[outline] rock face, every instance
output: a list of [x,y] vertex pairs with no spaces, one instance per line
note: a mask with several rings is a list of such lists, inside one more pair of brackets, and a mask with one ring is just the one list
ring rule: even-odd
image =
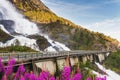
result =
[[1,12],[0,13],[0,21],[3,17],[3,16]]
[[[11,1],[16,7],[16,8],[20,10],[23,15],[29,19],[29,20],[37,23],[39,27],[39,29],[42,29],[42,33],[45,33],[49,35],[52,40],[58,41],[65,44],[66,45],[71,49],[74,50],[84,49],[89,50],[114,50],[118,49],[118,45],[119,43],[118,41],[103,34],[97,32],[93,32],[86,29],[80,26],[76,25],[70,21],[60,17],[55,14],[39,0],[8,0]],[[38,40],[37,43],[41,44],[40,40]],[[46,41],[45,44],[47,43]]]
[[39,36],[39,37],[36,41],[37,45],[38,43],[39,49],[43,50],[47,48],[49,43],[48,44],[47,38],[46,40],[43,36]]
[[[12,39],[13,37],[6,33],[2,30],[0,28],[0,42],[3,42],[4,43],[8,40]],[[0,25],[0,27],[1,27],[1,26]]]
[[0,24],[2,24],[5,28],[7,30],[11,33],[15,32],[14,31],[14,28],[13,27],[15,23],[13,22],[15,21],[9,20],[0,20]]

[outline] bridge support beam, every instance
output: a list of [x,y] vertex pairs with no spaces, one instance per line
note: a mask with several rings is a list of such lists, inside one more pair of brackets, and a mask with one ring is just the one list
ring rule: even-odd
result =
[[48,60],[43,60],[45,61],[42,60],[36,63],[35,63],[38,68],[42,69],[43,67],[44,64],[45,66],[49,72],[50,72],[53,76],[56,71],[56,64],[54,60],[55,59],[50,59]]
[[65,58],[57,58],[57,63],[55,64],[57,64],[59,69],[62,70],[65,64]]
[[72,66],[76,65],[79,61],[78,57],[76,56],[72,57],[70,57],[70,61],[71,65]]
[[87,57],[88,56],[84,55],[82,57],[82,62],[85,63],[86,63],[87,59]]
[[105,60],[105,55],[101,53],[102,54],[98,54],[98,56],[99,62],[103,62],[101,61]]

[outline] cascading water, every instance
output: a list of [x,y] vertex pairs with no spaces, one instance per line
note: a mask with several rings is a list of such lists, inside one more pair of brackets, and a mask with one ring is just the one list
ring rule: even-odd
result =
[[[94,71],[92,72],[98,76],[102,76],[100,77],[106,76],[106,80],[119,80],[120,79],[120,75],[109,69],[104,69],[106,68],[101,65],[102,64],[96,63],[96,64],[100,70],[104,71],[106,74],[107,75],[102,75],[97,72]],[[101,79],[100,78],[100,80],[101,80]]]
[[[50,46],[45,50],[48,51],[62,51],[64,50],[69,51],[70,49],[65,46],[65,45],[55,41],[51,40],[47,35],[40,33],[41,32],[40,29],[38,29],[37,25],[35,23],[31,22],[28,20],[24,18],[24,16],[19,13],[13,6],[9,1],[5,0],[0,0],[0,22],[1,26],[0,27],[2,30],[10,35],[11,35],[15,38],[11,40],[10,40],[5,43],[0,42],[0,47],[10,46],[10,45],[14,44],[17,39],[20,43],[20,45],[25,45],[32,48],[32,49],[39,50],[39,48],[37,44],[36,45],[36,40],[34,39],[30,39],[24,36],[29,35],[40,35],[45,37],[51,45],[52,46]],[[20,35],[13,35],[11,34],[16,33]]]

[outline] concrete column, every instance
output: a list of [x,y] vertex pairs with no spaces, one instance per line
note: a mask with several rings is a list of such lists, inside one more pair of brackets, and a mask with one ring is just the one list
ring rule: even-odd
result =
[[99,62],[101,62],[106,59],[105,58],[104,54],[100,53],[102,54],[98,54]]
[[71,66],[72,66],[78,63],[79,62],[78,57],[70,57]]
[[49,60],[40,61],[36,63],[35,63],[37,67],[42,69],[42,65],[45,64],[46,66],[46,67],[51,74],[54,74],[56,71],[56,65],[54,61],[55,60],[50,59],[52,60],[49,59]]
[[89,61],[92,62],[93,62],[93,55],[89,55]]
[[87,59],[86,55],[83,55],[82,58],[83,63],[86,63]]
[[93,54],[93,61],[95,62],[99,62],[99,59],[97,54]]
[[59,69],[62,70],[63,70],[63,68],[65,65],[65,58],[57,58],[57,64]]

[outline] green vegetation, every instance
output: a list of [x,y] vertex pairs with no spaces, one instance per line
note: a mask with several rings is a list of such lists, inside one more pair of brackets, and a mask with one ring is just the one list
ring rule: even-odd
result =
[[11,51],[20,52],[36,52],[36,51],[28,47],[24,46],[11,46],[2,48],[0,46],[0,52],[13,52]]
[[2,30],[0,28],[0,42],[4,42],[9,39],[13,37],[10,36]]
[[110,54],[105,62],[106,67],[111,69],[120,74],[120,50],[116,52]]

